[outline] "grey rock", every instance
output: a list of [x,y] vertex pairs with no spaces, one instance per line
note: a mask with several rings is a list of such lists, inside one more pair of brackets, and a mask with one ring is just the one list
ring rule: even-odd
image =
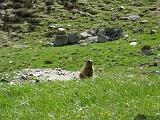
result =
[[141,23],[139,24],[143,24],[148,23],[148,20],[143,20],[139,22]]
[[80,40],[80,38],[78,34],[76,33],[70,33],[72,34],[68,34],[68,40],[69,44],[75,44],[79,42]]
[[53,36],[54,40],[54,46],[63,46],[68,44],[68,37],[65,35],[55,35]]
[[85,39],[89,37],[92,37],[92,35],[87,33],[88,32],[82,32],[80,35],[81,39]]
[[11,47],[15,48],[27,48],[29,46],[23,45],[15,45]]
[[111,20],[114,21],[120,17],[117,15],[113,15],[115,14],[111,15]]
[[105,29],[106,33],[106,37],[107,35],[110,39],[111,40],[115,40],[122,36],[123,34],[123,29],[119,28],[107,28]]
[[157,45],[157,50],[160,51],[160,44],[158,47]]
[[98,33],[96,34],[99,36],[106,36],[106,30],[104,29],[100,29]]
[[57,29],[57,26],[53,25],[55,24],[50,23],[48,26],[49,29]]
[[98,41],[98,36],[91,36],[93,37],[88,37],[86,40],[87,42],[94,43]]
[[99,43],[103,43],[109,41],[111,39],[107,36],[98,36],[97,41]]
[[133,15],[129,16],[121,17],[118,19],[123,20],[136,20],[140,18],[140,17],[136,15]]
[[99,30],[98,28],[93,28],[89,30],[88,29],[87,33],[92,35],[95,36],[98,34]]
[[156,32],[156,30],[152,30],[151,29],[150,34],[155,34]]
[[142,54],[147,55],[147,56],[152,54],[151,46],[147,45],[146,45],[141,48]]
[[135,28],[134,30],[133,28],[133,33],[143,33],[144,32],[144,28]]

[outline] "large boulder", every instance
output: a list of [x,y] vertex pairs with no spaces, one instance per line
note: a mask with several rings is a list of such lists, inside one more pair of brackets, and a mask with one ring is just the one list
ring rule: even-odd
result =
[[123,30],[120,28],[106,28],[105,31],[106,33],[106,37],[107,35],[110,39],[111,40],[115,40],[122,36],[123,34]]
[[97,41],[99,43],[103,43],[109,41],[111,39],[107,36],[98,36]]
[[68,36],[64,35],[55,35],[53,36],[54,40],[54,46],[63,46],[68,44]]
[[79,42],[80,40],[80,38],[78,34],[76,33],[70,33],[72,34],[68,34],[68,40],[69,44],[75,44]]

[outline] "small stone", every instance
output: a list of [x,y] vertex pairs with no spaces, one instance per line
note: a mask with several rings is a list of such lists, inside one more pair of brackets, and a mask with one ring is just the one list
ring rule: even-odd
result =
[[55,25],[51,23],[51,24],[48,25],[48,28],[51,29],[57,29],[57,25],[56,27]]
[[147,45],[146,45],[142,47],[141,50],[143,54],[149,56],[147,55],[151,55],[152,51],[151,50],[151,46]]
[[157,48],[158,51],[160,51],[160,44]]
[[133,28],[133,33],[143,33],[144,32],[144,28],[135,28],[134,30]]
[[136,15],[132,15],[130,16],[120,17],[120,20],[136,20],[140,18],[140,17]]
[[111,15],[111,20],[114,21],[120,17],[117,15],[113,15],[115,14]]
[[16,84],[12,81],[8,83],[10,84],[8,85],[14,85]]
[[156,30],[152,30],[151,29],[150,34],[156,34]]
[[66,29],[64,28],[58,28],[59,31],[62,32],[66,31]]
[[119,8],[120,12],[121,10],[125,10],[126,8],[124,6],[120,6]]
[[144,20],[139,22],[141,23],[139,24],[143,24],[148,23],[148,20]]
[[9,61],[10,64],[14,62],[13,61]]
[[130,46],[135,46],[139,43],[134,41],[132,42],[130,42]]
[[127,35],[124,35],[125,38],[129,38],[129,35],[125,34]]

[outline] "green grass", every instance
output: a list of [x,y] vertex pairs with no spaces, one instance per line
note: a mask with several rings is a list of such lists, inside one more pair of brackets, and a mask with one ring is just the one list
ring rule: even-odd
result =
[[[46,9],[43,2],[40,0],[37,3],[37,12],[40,18],[40,22],[35,31],[28,33],[20,33],[21,38],[16,41],[12,42],[10,47],[0,48],[0,79],[11,80],[15,72],[27,68],[55,68],[59,67],[73,71],[78,71],[83,66],[85,59],[91,59],[94,61],[95,73],[95,77],[92,79],[66,81],[44,82],[36,84],[9,85],[6,83],[0,82],[0,119],[5,120],[28,120],[32,119],[37,120],[81,120],[133,120],[138,115],[143,114],[149,118],[144,120],[160,120],[160,78],[159,74],[155,74],[154,71],[159,71],[160,57],[160,52],[155,48],[160,44],[159,40],[160,36],[160,30],[159,21],[160,15],[151,11],[143,12],[154,6],[159,6],[160,2],[155,0],[136,0],[134,1],[130,0],[108,1],[110,2],[99,0],[83,0],[85,3],[84,9],[79,11],[87,10],[91,12],[95,11],[97,14],[86,17],[79,13],[77,15],[73,15],[69,10],[63,8],[63,5],[56,3],[55,10],[49,14],[46,13]],[[48,26],[49,22],[61,27],[67,28],[67,33],[73,32],[77,32],[79,33],[94,27],[122,27],[124,30],[124,35],[128,33],[129,37],[128,39],[122,38],[120,40],[103,43],[93,44],[89,44],[85,46],[75,45],[60,47],[43,46],[48,42],[49,37],[46,40],[46,33],[49,32]],[[114,21],[110,21],[111,14],[117,14],[121,16],[145,14],[137,21],[122,21],[118,20]],[[145,45],[151,45],[153,54],[149,56],[145,56],[140,53],[141,49]],[[147,63],[153,63],[155,60],[159,65],[156,67],[148,67],[146,66],[140,67],[140,64]],[[132,29],[134,28],[143,28],[145,29],[144,33],[133,34]],[[129,42],[134,40],[138,40],[138,45],[134,47],[129,45]],[[27,48],[13,48],[12,45],[18,45],[16,44],[27,45]],[[152,28],[158,31],[153,35],[148,34]],[[121,5],[125,7],[127,10],[116,11]],[[144,24],[138,22],[142,20],[148,20],[148,23]],[[46,60],[52,61],[52,64],[45,64]],[[22,27],[27,28],[23,24]],[[71,24],[71,28],[67,26]]]
[[123,76],[120,72],[117,76],[111,75],[100,78],[93,80],[90,79],[82,81],[74,81],[64,82],[62,81],[46,83],[42,83],[34,85],[33,84],[12,86],[5,85],[1,85],[0,92],[1,90],[0,98],[1,96],[0,103],[1,108],[0,113],[1,119],[25,119],[23,120],[33,119],[37,120],[50,119],[86,119],[95,120],[99,119],[101,120],[105,119],[116,120],[122,120],[126,119],[128,120],[133,119],[136,115],[140,114],[144,114],[150,116],[154,118],[160,119],[159,112],[160,103],[159,102],[160,99],[159,94],[159,87],[160,82],[157,77],[150,76],[145,79],[142,77],[137,78],[136,74],[133,78],[131,78],[123,74]]

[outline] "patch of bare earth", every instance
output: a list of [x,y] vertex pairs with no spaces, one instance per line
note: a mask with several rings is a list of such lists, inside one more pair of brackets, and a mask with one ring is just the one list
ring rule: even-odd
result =
[[25,69],[16,73],[12,80],[10,82],[11,85],[17,84],[28,83],[33,83],[47,81],[64,80],[72,80],[79,79],[79,71],[76,72],[64,70],[60,68],[53,69],[51,68],[44,68],[42,69]]

